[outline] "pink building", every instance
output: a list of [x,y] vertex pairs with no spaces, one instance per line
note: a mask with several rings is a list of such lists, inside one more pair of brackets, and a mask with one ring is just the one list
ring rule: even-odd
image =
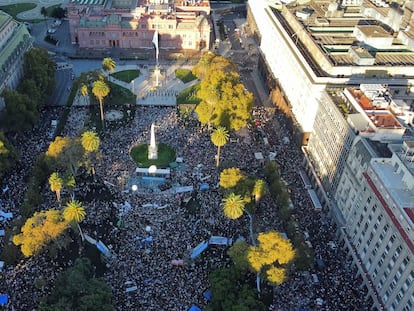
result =
[[70,33],[72,44],[76,44],[81,48],[101,48],[116,47],[128,49],[153,49],[152,40],[156,29],[158,29],[160,50],[172,49],[202,50],[210,47],[212,28],[210,17],[210,5],[209,0],[79,0],[69,0],[67,7],[70,29]]

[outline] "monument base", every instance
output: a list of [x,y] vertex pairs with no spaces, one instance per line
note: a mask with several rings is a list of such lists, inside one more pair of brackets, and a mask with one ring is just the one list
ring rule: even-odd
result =
[[157,148],[158,147],[155,147],[149,146],[148,151],[148,159],[150,160],[154,160],[158,159]]

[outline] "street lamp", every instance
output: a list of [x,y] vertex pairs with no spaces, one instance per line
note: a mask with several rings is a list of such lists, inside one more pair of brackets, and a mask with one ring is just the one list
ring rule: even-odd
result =
[[133,184],[131,188],[133,192],[136,192],[138,190],[138,186],[135,184]]

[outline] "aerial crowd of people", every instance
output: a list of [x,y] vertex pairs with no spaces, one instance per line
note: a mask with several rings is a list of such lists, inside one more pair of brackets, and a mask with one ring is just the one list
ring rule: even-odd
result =
[[[235,220],[226,219],[222,211],[222,196],[218,190],[220,171],[215,165],[216,147],[211,143],[209,127],[182,121],[174,107],[137,107],[133,121],[116,129],[108,130],[102,138],[99,150],[102,156],[96,167],[96,175],[111,195],[111,200],[100,201],[98,197],[84,202],[86,217],[80,225],[86,235],[105,244],[110,251],[111,257],[102,259],[106,266],[101,275],[112,289],[114,309],[119,310],[188,310],[193,303],[201,308],[208,303],[203,295],[209,288],[208,274],[216,268],[230,265],[226,246],[212,246],[194,260],[189,259],[194,247],[213,236],[248,239],[248,215]],[[305,232],[316,256],[324,261],[324,267],[313,267],[307,272],[293,270],[287,281],[274,289],[272,310],[298,310],[302,307],[311,310],[368,310],[361,284],[340,246],[333,248],[336,230],[325,212],[315,212],[299,175],[303,157],[299,147],[295,143],[286,118],[282,113],[272,108],[254,107],[253,117],[259,121],[260,133],[265,133],[266,143],[253,124],[239,133],[231,133],[230,139],[222,149],[221,162],[223,166],[239,168],[248,175],[263,178],[263,165],[270,157],[278,162],[283,178],[287,183],[301,232]],[[10,296],[9,310],[35,310],[41,297],[49,293],[57,276],[74,262],[61,257],[53,258],[47,250],[35,256],[21,260],[16,266],[5,266],[0,284],[0,292],[7,292]],[[156,142],[170,145],[182,160],[169,176],[170,188],[164,191],[148,184],[146,189],[131,190],[128,180],[135,177],[136,166],[128,151],[137,144],[149,143],[151,123],[156,125]],[[17,218],[27,185],[27,178],[37,154],[46,151],[49,142],[46,137],[48,120],[41,120],[37,128],[24,138],[19,137],[11,141],[20,150],[20,158],[12,173],[5,177],[0,185],[9,189],[1,195],[3,210],[11,211]],[[257,230],[264,231],[272,230],[284,231],[277,214],[277,205],[268,194],[261,202],[255,216]],[[62,135],[78,135],[82,132],[88,108],[74,108]],[[54,195],[46,184],[42,208],[57,207]],[[194,192],[175,193],[174,188],[192,185]],[[190,212],[185,205],[190,197],[197,203],[196,208]],[[77,194],[87,190],[88,184],[79,184]],[[44,118],[54,118],[60,112],[57,108]],[[257,159],[254,152],[262,152],[264,159]],[[200,190],[201,184],[209,184],[208,189]],[[40,287],[38,281],[40,276],[45,280]],[[317,275],[318,282],[311,278],[312,274]],[[2,247],[10,241],[1,240]],[[88,245],[81,245],[79,253]]]

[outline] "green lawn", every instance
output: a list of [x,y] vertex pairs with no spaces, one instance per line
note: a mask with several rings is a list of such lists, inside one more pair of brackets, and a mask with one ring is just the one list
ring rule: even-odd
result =
[[17,14],[34,9],[36,6],[36,4],[32,3],[17,3],[19,4],[14,4],[2,6],[0,6],[0,9],[4,11],[16,19]]
[[127,83],[131,82],[131,80],[135,79],[140,76],[140,71],[138,70],[123,70],[125,71],[121,71],[111,74],[114,78],[122,81]]
[[191,70],[185,69],[177,69],[175,72],[176,77],[182,81],[183,83],[187,83],[192,81],[196,79],[197,77],[193,75]]
[[132,148],[130,154],[133,160],[141,167],[148,167],[152,165],[156,165],[157,167],[162,168],[168,167],[169,163],[175,161],[176,155],[175,151],[167,145],[160,143],[158,146],[158,160],[148,160],[148,144],[142,144]]
[[178,105],[183,104],[197,104],[201,101],[200,100],[196,95],[198,91],[200,88],[200,83],[196,84],[183,90],[183,91],[178,94],[177,99],[177,103]]

